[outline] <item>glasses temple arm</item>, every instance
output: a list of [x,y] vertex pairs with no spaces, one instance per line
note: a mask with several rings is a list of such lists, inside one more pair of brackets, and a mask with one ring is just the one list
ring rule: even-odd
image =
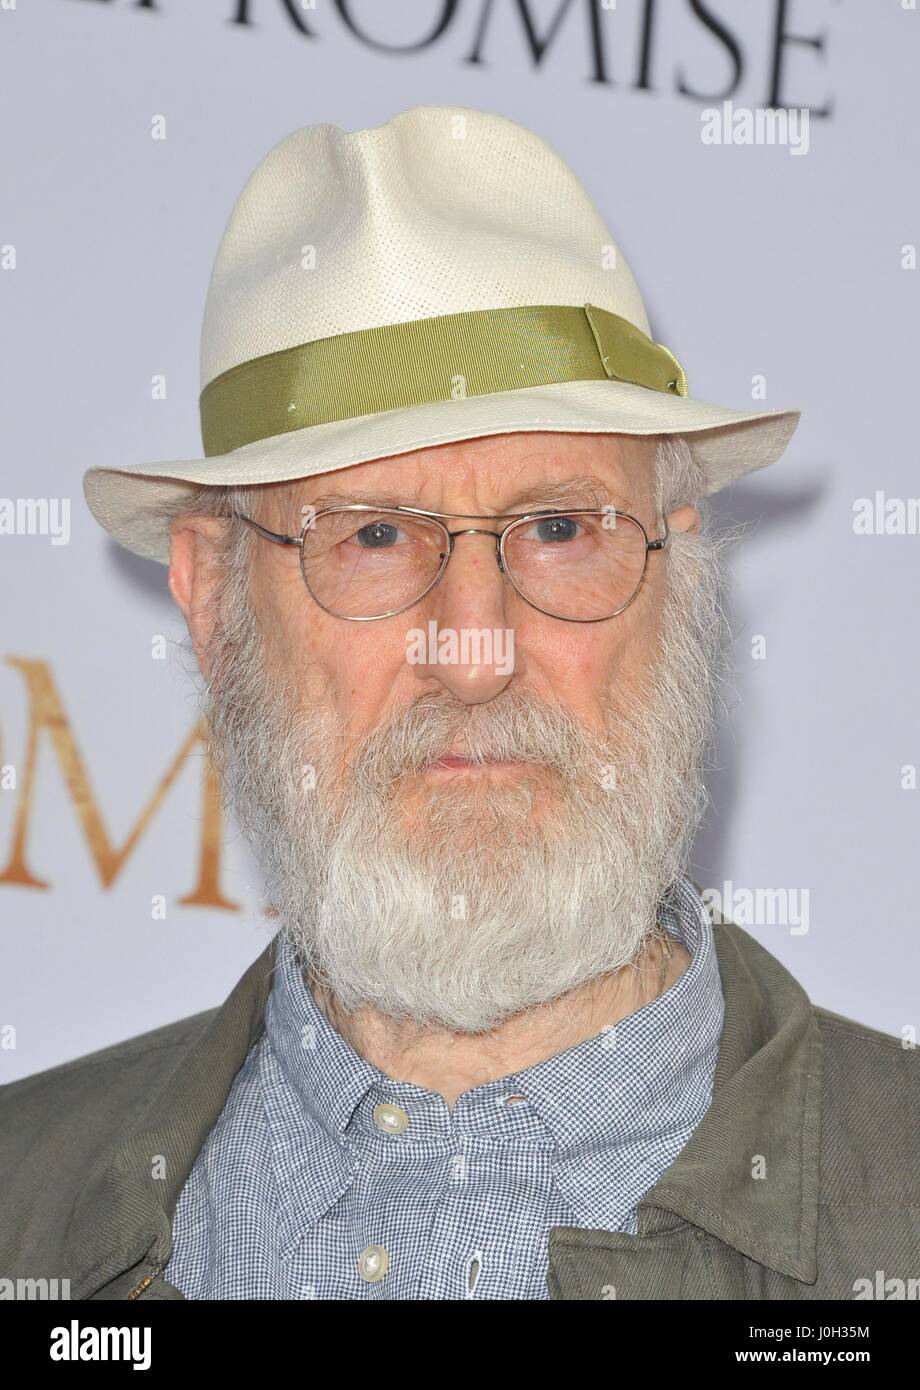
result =
[[300,546],[301,542],[299,537],[293,537],[271,531],[252,519],[240,513],[233,512],[230,517],[244,522],[267,539],[280,543],[291,545]]
[[669,540],[670,534],[670,530],[667,523],[667,518],[663,516],[663,524],[665,532],[664,537],[647,542],[647,551],[660,550],[665,548]]

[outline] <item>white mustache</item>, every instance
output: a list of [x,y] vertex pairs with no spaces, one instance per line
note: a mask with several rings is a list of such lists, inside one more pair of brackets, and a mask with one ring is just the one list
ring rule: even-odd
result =
[[589,776],[610,750],[606,742],[579,723],[568,711],[523,691],[510,689],[489,704],[468,708],[451,698],[432,693],[419,698],[410,707],[397,711],[365,738],[350,760],[350,772],[362,786],[379,787],[419,772],[445,756],[463,757],[477,766],[495,762],[533,762],[567,777],[587,761]]

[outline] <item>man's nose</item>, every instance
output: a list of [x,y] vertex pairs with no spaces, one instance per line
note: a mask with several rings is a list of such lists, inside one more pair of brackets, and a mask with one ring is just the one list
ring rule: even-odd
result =
[[514,630],[509,621],[508,606],[512,593],[497,562],[495,533],[460,529],[454,532],[453,551],[444,576],[419,607],[425,633],[424,658],[413,667],[420,678],[433,679],[466,703],[483,703],[497,696],[510,682],[515,670]]

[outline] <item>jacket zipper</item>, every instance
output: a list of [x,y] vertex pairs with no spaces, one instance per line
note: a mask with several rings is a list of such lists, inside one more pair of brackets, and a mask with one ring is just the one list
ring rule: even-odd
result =
[[144,1277],[132,1291],[127,1296],[128,1301],[132,1300],[138,1297],[150,1286],[161,1271],[162,1266],[154,1266],[153,1271]]

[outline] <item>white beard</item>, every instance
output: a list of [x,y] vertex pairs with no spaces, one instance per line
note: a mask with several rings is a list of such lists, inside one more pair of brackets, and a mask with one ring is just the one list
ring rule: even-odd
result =
[[[601,738],[562,708],[513,685],[489,703],[469,707],[446,692],[426,695],[390,715],[353,750],[344,782],[340,770],[342,730],[329,710],[302,710],[296,690],[263,670],[261,637],[241,578],[232,576],[224,604],[207,709],[213,729],[213,749],[227,796],[265,871],[267,896],[304,970],[322,982],[347,1012],[371,1004],[387,1015],[463,1033],[486,1032],[523,1009],[559,998],[574,987],[635,961],[656,927],[661,902],[684,863],[705,804],[701,752],[710,732],[716,664],[727,639],[715,591],[719,577],[700,540],[689,541],[686,553],[673,545],[661,631],[661,654],[639,693],[611,690],[605,711],[606,734]],[[467,757],[516,759],[540,764],[510,781],[489,773],[415,776],[428,761],[459,747]],[[422,812],[408,819],[406,791]]]

